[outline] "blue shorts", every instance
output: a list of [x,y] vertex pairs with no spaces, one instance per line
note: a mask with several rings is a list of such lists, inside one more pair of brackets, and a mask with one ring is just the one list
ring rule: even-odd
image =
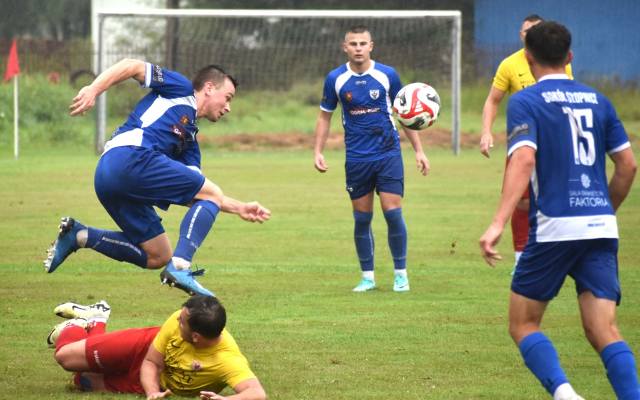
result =
[[203,185],[205,180],[204,176],[181,163],[171,159],[162,153],[141,147],[124,146],[111,149],[100,158],[95,172],[94,185],[98,198],[111,217],[133,243],[138,244],[164,233],[160,218],[153,207],[155,206],[165,210],[172,204],[184,205],[192,201]]
[[378,193],[383,192],[397,194],[403,197],[404,189],[404,173],[402,156],[400,154],[373,161],[348,161],[345,163],[346,181],[346,189],[351,199],[354,200],[370,193],[374,190]]
[[580,294],[585,291],[590,291],[595,297],[607,299],[620,303],[621,293],[618,276],[618,263],[617,259],[618,245],[618,239],[592,239],[588,240],[565,241],[542,243],[528,242],[517,264],[511,286],[512,291],[528,298],[540,301],[549,301],[557,295],[567,275],[572,277],[575,282],[576,292]]

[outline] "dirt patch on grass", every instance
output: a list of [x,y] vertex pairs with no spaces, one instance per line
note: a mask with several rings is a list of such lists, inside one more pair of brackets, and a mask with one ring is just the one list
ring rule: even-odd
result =
[[[292,133],[252,134],[241,134],[218,136],[199,136],[199,142],[206,144],[211,144],[216,147],[234,150],[247,151],[265,149],[313,149],[315,137],[311,134],[299,133]],[[425,148],[441,147],[446,148],[451,147],[451,131],[433,127],[420,132],[420,137]],[[334,132],[328,137],[325,149],[339,149],[344,148],[343,134]],[[462,133],[460,143],[462,148],[478,148],[479,134]],[[499,142],[504,142],[504,134],[497,134],[495,140]],[[408,143],[405,135],[400,133],[401,142]]]

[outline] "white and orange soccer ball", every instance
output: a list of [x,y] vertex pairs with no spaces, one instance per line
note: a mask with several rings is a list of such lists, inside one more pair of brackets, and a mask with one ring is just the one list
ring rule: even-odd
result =
[[396,113],[398,121],[404,126],[410,129],[417,130],[425,129],[430,126],[437,120],[440,109],[440,98],[436,90],[430,85],[423,83],[410,83],[402,88],[395,97],[393,104],[393,109]]

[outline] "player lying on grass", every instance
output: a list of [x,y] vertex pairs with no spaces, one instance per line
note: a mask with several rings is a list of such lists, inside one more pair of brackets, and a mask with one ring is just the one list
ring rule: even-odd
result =
[[[202,68],[191,81],[180,74],[142,61],[126,59],[117,63],[102,73],[88,86],[81,89],[70,106],[70,115],[82,115],[94,106],[96,97],[117,83],[132,78],[151,90],[138,103],[126,122],[118,128],[107,143],[95,171],[94,185],[97,196],[106,210],[122,231],[103,230],[84,225],[70,217],[62,218],[58,237],[49,250],[44,264],[48,273],[54,272],[69,254],[81,248],[90,248],[116,260],[128,262],[144,268],[155,269],[167,265],[161,274],[162,282],[178,287],[191,294],[214,295],[196,281],[194,277],[202,274],[204,270],[190,271],[192,258],[211,228],[219,211],[236,214],[246,221],[262,223],[270,218],[270,211],[256,202],[245,203],[226,196],[218,186],[201,173],[201,156],[196,136],[198,132],[197,122],[201,117],[215,123],[230,111],[230,103],[234,97],[237,84],[234,78],[215,65]],[[172,204],[189,206],[181,224],[179,240],[174,252],[154,206],[166,210]]]
[[[106,333],[106,326],[111,310],[105,300],[89,306],[72,303],[61,304],[54,310],[57,315],[69,319],[55,326],[47,338],[50,347],[55,347],[54,358],[63,369],[74,372],[74,383],[80,390],[146,394],[147,399],[165,398],[172,394],[187,396],[199,395],[204,400],[238,399],[251,400],[266,399],[266,393],[230,333],[225,329],[226,319],[225,309],[214,297],[198,295],[192,297],[160,327],[154,327],[127,329]],[[235,395],[223,396],[218,394],[227,386],[235,391]]]

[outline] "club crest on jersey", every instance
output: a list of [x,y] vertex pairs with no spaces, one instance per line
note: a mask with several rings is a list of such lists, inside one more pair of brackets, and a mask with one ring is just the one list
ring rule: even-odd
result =
[[375,100],[379,98],[380,91],[378,90],[380,89],[371,89],[370,91],[369,89],[369,94],[371,98],[371,99]]
[[353,96],[352,92],[348,91],[349,92],[346,92],[344,96],[346,101],[349,102],[351,102],[353,98]]
[[152,80],[157,82],[159,83],[163,83],[164,79],[163,76],[163,72],[161,67],[157,65],[154,65],[152,69]]

